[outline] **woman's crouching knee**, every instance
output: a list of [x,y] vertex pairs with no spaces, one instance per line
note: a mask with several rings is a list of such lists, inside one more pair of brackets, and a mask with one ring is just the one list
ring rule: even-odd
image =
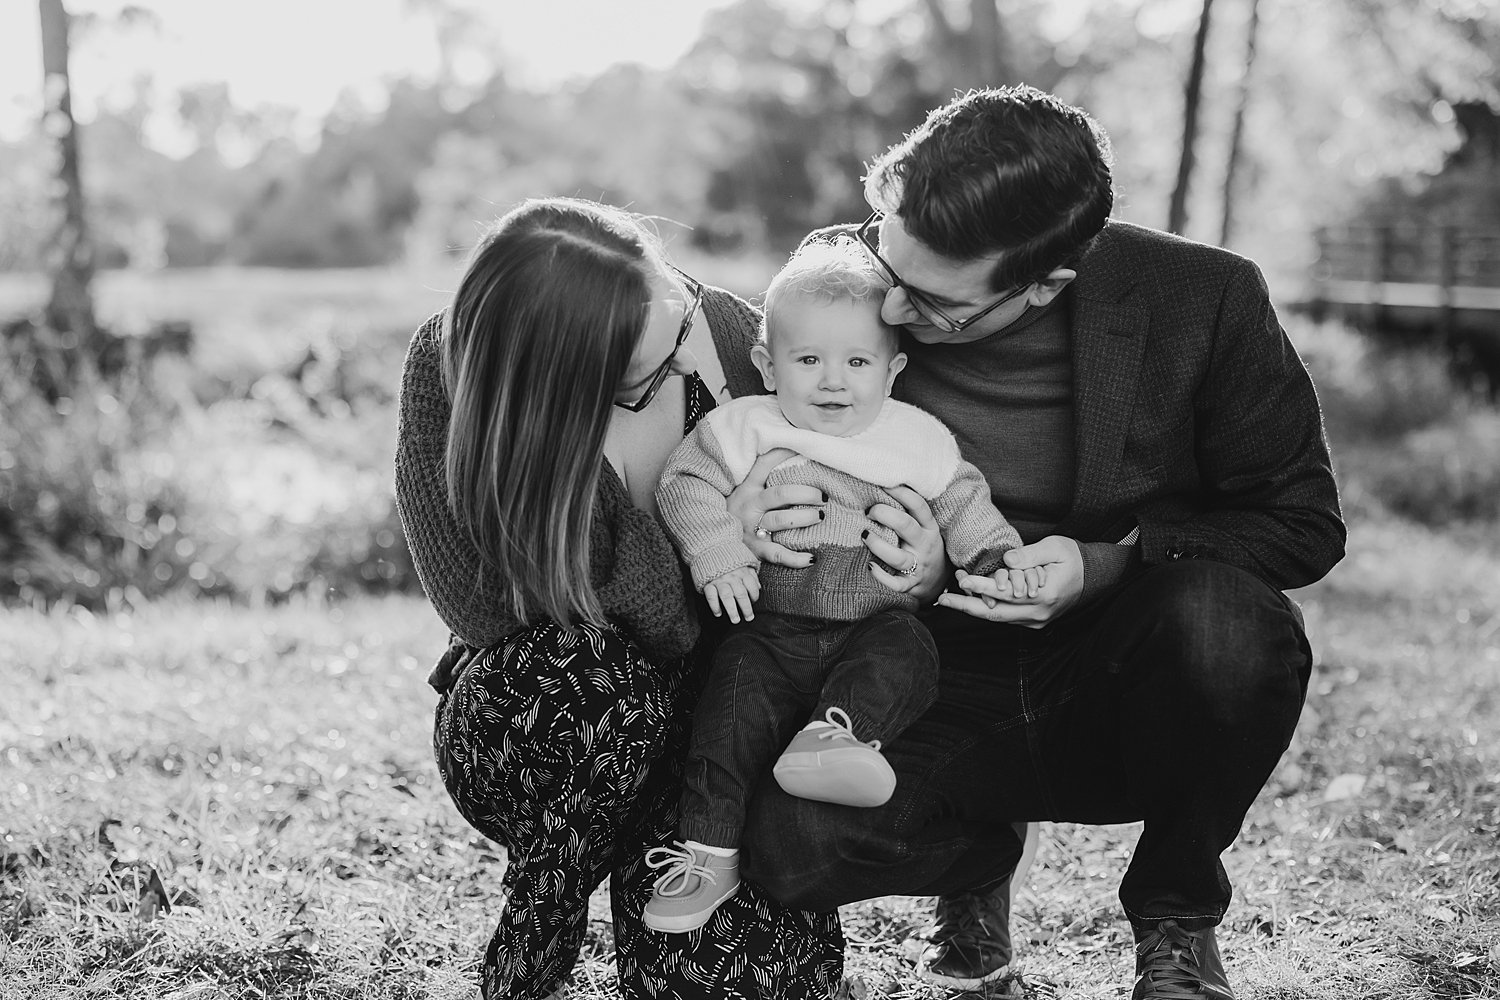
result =
[[646,769],[662,749],[673,712],[677,689],[613,629],[584,625],[571,629],[549,624],[532,629],[484,653],[467,667],[439,709],[435,738],[438,761],[450,791],[462,811],[491,809],[498,800],[543,807],[548,803],[583,793],[601,805],[629,803]]

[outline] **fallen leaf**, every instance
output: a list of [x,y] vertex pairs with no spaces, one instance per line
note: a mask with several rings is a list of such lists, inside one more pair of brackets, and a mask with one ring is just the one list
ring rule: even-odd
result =
[[1363,774],[1345,773],[1331,779],[1325,787],[1322,798],[1323,802],[1333,802],[1351,799],[1358,796],[1363,792],[1367,779]]
[[139,919],[143,922],[150,922],[160,915],[169,914],[171,910],[171,903],[165,886],[159,874],[154,867],[150,867],[140,890],[139,900],[136,912]]
[[1445,906],[1429,906],[1424,908],[1422,912],[1423,916],[1443,922],[1448,923],[1454,922],[1458,919],[1458,915],[1452,908]]

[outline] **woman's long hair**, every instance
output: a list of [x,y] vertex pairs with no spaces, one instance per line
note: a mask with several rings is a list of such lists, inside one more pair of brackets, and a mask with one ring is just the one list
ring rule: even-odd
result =
[[443,375],[452,408],[445,457],[450,508],[482,556],[508,586],[506,610],[521,622],[534,623],[546,617],[568,627],[581,620],[603,622],[603,610],[590,580],[590,534],[611,403],[644,331],[651,297],[651,278],[661,267],[659,247],[626,212],[576,198],[529,200],[500,219],[475,246],[446,317],[443,338]]

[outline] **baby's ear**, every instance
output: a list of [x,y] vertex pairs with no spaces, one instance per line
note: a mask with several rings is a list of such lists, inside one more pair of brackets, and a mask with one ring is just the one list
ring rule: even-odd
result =
[[751,349],[750,355],[752,362],[761,373],[764,386],[767,391],[775,392],[774,364],[767,348],[763,343],[757,343]]
[[895,379],[905,367],[908,359],[904,352],[897,352],[892,358],[888,366],[888,373],[885,391],[887,396],[891,394]]

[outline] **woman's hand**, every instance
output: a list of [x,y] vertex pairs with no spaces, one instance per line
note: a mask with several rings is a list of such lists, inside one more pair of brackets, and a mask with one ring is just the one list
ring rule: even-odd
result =
[[[876,559],[871,566],[875,578],[891,590],[910,594],[923,604],[930,603],[942,590],[950,571],[940,530],[925,499],[914,490],[901,485],[888,491],[905,508],[900,510],[886,504],[877,504],[866,514],[872,520],[888,528],[898,536],[899,544],[892,544],[873,532],[865,536],[865,545]],[[883,567],[881,563],[894,569],[894,573]]]
[[771,539],[776,532],[815,525],[823,516],[821,506],[827,499],[819,489],[809,486],[785,484],[772,488],[766,486],[769,475],[774,468],[795,455],[790,449],[775,449],[759,456],[743,480],[727,497],[727,509],[741,522],[743,539],[754,555],[763,562],[795,568],[805,568],[813,563],[813,554],[787,548]]

